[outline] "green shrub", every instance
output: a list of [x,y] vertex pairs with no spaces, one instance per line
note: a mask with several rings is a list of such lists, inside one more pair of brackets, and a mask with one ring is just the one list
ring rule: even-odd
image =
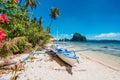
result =
[[18,24],[13,25],[10,31],[9,32],[8,36],[11,38],[23,36],[25,35],[25,29],[22,24],[16,23]]
[[25,51],[26,50],[30,49],[32,46],[29,42],[28,44],[26,37],[17,37],[15,38],[11,41],[15,43],[14,44],[18,47],[19,51],[19,53],[21,53]]
[[31,44],[32,42],[33,47],[35,47],[37,45],[42,46],[49,41],[52,36],[50,36],[47,32],[43,30],[39,31],[40,30],[35,27],[31,27],[28,31],[28,40]]
[[4,43],[2,47],[1,45],[0,56],[0,57],[4,57],[4,58],[8,56],[13,55],[13,53],[15,53],[19,51],[18,47],[12,42],[8,41]]
[[0,57],[6,57],[10,55],[21,53],[25,51],[26,50],[27,50],[31,49],[32,45],[29,43],[28,43],[26,38],[24,37],[17,37],[9,41],[6,41],[0,48]]

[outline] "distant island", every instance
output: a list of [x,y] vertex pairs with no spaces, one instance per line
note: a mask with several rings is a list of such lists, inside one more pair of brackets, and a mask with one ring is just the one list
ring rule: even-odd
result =
[[[77,33],[74,33],[71,39],[66,38],[62,38],[57,41],[72,41],[83,42],[87,42],[85,41],[90,42],[99,42],[103,43],[104,42],[108,42],[109,44],[109,42],[113,43],[120,42],[120,40],[106,40],[108,39],[104,40],[106,39],[102,40],[103,39],[99,40],[93,40],[87,39],[84,35],[80,35],[82,34],[75,32]],[[55,39],[55,41],[56,41],[56,40]]]
[[78,41],[83,42],[87,41],[86,37],[82,35],[81,34],[76,32],[77,33],[74,33],[71,39],[63,38],[65,39],[59,39],[59,41]]
[[78,33],[74,33],[73,37],[72,37],[71,41],[78,41],[83,42],[87,41],[86,37]]

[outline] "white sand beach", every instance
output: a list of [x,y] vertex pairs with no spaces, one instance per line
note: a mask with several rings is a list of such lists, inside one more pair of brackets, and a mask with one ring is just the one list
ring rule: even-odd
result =
[[[33,56],[36,58],[31,61],[29,58],[28,60],[24,66],[24,69],[16,73],[18,74],[17,80],[119,80],[120,78],[120,71],[115,70],[94,60],[87,56],[80,53],[78,54],[80,54],[80,58],[79,59],[80,63],[75,66],[71,68],[66,64],[54,54],[55,55],[41,54],[36,54]],[[9,74],[3,74],[0,79],[1,80],[9,80],[9,79],[12,75],[11,71]],[[25,58],[28,54],[22,54],[19,56],[14,58],[13,57],[14,61],[19,61],[20,58],[21,60]]]
[[[78,64],[70,70],[69,67],[62,62],[57,56],[53,55],[49,55],[45,54],[46,55],[40,54],[39,55],[35,55],[35,59],[33,61],[29,60],[26,62],[24,70],[17,72],[18,76],[17,80],[119,80],[120,78],[120,72],[118,71],[116,71],[108,67],[98,63],[86,58],[85,56],[81,56],[79,60],[80,60],[80,64]],[[11,75],[11,73],[7,74],[4,74],[0,80],[2,80],[2,78],[5,78],[7,80]],[[28,55],[29,54],[24,54],[24,57]]]

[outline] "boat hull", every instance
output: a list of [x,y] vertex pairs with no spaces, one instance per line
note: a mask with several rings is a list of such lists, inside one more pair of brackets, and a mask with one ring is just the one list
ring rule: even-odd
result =
[[77,59],[74,59],[63,56],[61,54],[57,54],[58,57],[68,64],[73,67],[74,65],[75,67],[75,63],[77,62]]

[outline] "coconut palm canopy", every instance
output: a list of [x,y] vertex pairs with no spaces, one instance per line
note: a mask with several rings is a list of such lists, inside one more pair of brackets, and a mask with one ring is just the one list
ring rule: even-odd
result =
[[53,7],[55,8],[50,9],[50,15],[52,19],[56,19],[57,17],[58,15],[59,17],[59,9],[57,7]]

